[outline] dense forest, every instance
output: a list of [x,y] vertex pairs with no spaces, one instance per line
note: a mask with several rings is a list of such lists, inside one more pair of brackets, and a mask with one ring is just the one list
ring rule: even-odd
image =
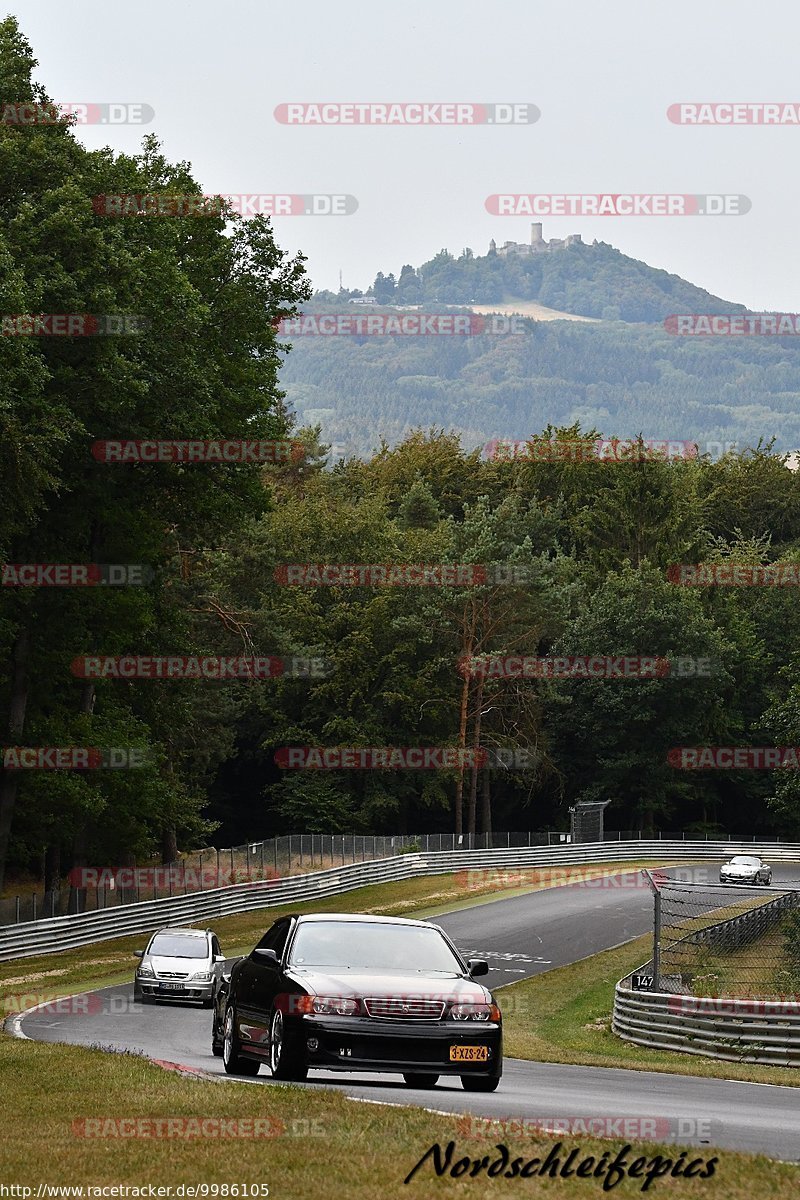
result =
[[745,306],[724,301],[678,277],[629,257],[605,243],[575,244],[535,254],[475,255],[467,248],[457,257],[444,249],[418,269],[405,264],[397,277],[379,272],[367,295],[378,307],[355,308],[360,291],[316,292],[305,312],[390,312],[414,305],[433,313],[453,310],[456,305],[495,305],[507,315],[533,301],[554,310],[592,318],[592,322],[518,318],[513,328],[466,336],[288,336],[292,350],[281,373],[281,383],[300,422],[318,423],[337,454],[371,455],[383,441],[394,446],[418,426],[434,424],[458,434],[468,450],[498,438],[522,439],[546,423],[600,425],[609,435],[695,441],[710,452],[733,445],[740,449],[774,438],[777,449],[789,451],[800,448],[800,359],[796,337],[687,337],[668,332],[663,323],[670,314],[745,313]]
[[[295,337],[287,340],[292,347],[281,373],[281,384],[301,423],[320,423],[325,439],[349,455],[370,456],[383,440],[396,445],[414,428],[435,424],[460,435],[468,450],[497,438],[523,439],[548,424],[598,426],[608,435],[697,441],[703,450],[734,442],[740,450],[775,437],[778,450],[791,451],[800,447],[800,339],[789,337],[682,337],[667,333],[662,327],[620,322],[591,324],[525,319],[523,329],[506,334],[469,336],[363,336]],[[324,311],[318,299],[305,306],[308,312]]]
[[[797,597],[793,587],[687,587],[674,582],[673,564],[796,562],[800,556],[800,482],[767,439],[797,443],[795,352],[781,345],[680,344],[641,326],[544,326],[504,339],[329,339],[291,350],[282,375],[298,409],[297,387],[320,403],[349,396],[348,426],[370,431],[383,413],[397,442],[329,467],[319,425],[295,423],[278,378],[286,354],[274,322],[311,302],[303,259],[281,252],[267,219],[102,220],[90,199],[101,192],[201,194],[186,164],[169,164],[152,137],[137,156],[85,150],[62,121],[29,127],[1,125],[0,302],[4,313],[133,313],[150,323],[146,336],[0,338],[0,565],[0,717],[3,747],[106,747],[139,751],[135,770],[16,769],[4,755],[0,779],[0,877],[45,866],[50,882],[73,865],[116,863],[288,832],[567,829],[569,805],[580,799],[609,799],[608,828],[800,835],[800,781],[793,770],[679,770],[667,756],[678,745],[789,745],[800,740]],[[684,440],[701,429],[723,440],[751,430],[767,443],[742,453],[672,462],[487,461],[450,429],[430,428],[442,412],[475,441],[496,434],[558,442],[629,432]],[[87,677],[73,666],[83,656],[269,656],[320,661],[324,671],[219,681]],[[710,670],[626,679],[497,678],[462,668],[487,656],[643,656],[708,662]],[[113,439],[294,439],[297,451],[281,462],[103,462],[92,447]],[[493,752],[473,768],[285,770],[285,749],[296,747],[440,747]],[[468,583],[419,586],[293,584],[288,567],[299,564],[474,564]],[[31,83],[31,52],[11,19],[0,24],[4,100],[47,100]],[[95,586],[20,586],[20,564],[93,564]],[[135,586],[99,586],[109,563],[142,567]],[[748,393],[752,412],[736,422]]]

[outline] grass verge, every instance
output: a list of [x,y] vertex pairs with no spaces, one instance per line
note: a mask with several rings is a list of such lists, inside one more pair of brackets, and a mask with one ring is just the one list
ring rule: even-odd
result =
[[[505,1142],[512,1158],[544,1160],[557,1141],[547,1137],[469,1137],[468,1119],[435,1115],[420,1108],[389,1108],[355,1103],[334,1092],[278,1086],[265,1087],[190,1078],[162,1070],[145,1059],[72,1047],[19,1041],[2,1034],[3,1119],[0,1124],[1,1182],[29,1186],[35,1198],[39,1184],[106,1187],[122,1184],[142,1188],[151,1183],[175,1189],[180,1185],[238,1185],[240,1197],[242,1183],[268,1185],[270,1200],[387,1200],[455,1194],[468,1200],[492,1193],[486,1175],[436,1178],[430,1158],[405,1187],[403,1180],[434,1143],[455,1142],[452,1164],[461,1158],[497,1160],[496,1142]],[[793,1193],[798,1183],[797,1167],[722,1150],[711,1179],[668,1179],[654,1184],[647,1194],[715,1200],[777,1200]],[[575,1178],[532,1178],[525,1182],[550,1198],[602,1195],[602,1179],[588,1179],[578,1188]],[[576,1159],[614,1157],[623,1143],[580,1137],[562,1138],[561,1165],[571,1149],[578,1148]],[[627,1151],[627,1161],[660,1153],[675,1164],[681,1150],[638,1143]],[[644,1179],[626,1179],[613,1189],[616,1196],[641,1196]],[[226,1136],[208,1136],[209,1120],[223,1119]],[[712,1150],[689,1151],[682,1164],[696,1157],[708,1161]],[[265,1130],[274,1136],[254,1138],[244,1131]],[[185,1122],[179,1126],[156,1123],[166,1118]],[[173,1136],[155,1136],[158,1128]]]
[[648,1049],[622,1040],[611,1032],[611,1013],[615,982],[647,959],[652,951],[652,938],[648,935],[606,952],[502,988],[498,995],[504,1014],[505,1034],[504,1051],[507,1056],[551,1062],[653,1071],[756,1082],[800,1086],[800,1074],[796,1069],[705,1059],[700,1056]]

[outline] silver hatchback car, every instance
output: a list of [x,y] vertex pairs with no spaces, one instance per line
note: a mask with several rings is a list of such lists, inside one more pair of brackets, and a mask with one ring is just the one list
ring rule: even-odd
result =
[[146,1003],[160,999],[185,999],[201,1001],[203,1006],[210,1009],[213,1005],[224,958],[217,937],[212,931],[187,928],[163,928],[152,936],[145,950],[134,952],[141,960],[134,977],[134,1000]]

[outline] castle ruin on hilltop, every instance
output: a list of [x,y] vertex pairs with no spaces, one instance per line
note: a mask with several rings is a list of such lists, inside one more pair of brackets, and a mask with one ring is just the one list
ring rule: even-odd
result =
[[580,234],[572,234],[563,239],[555,239],[545,240],[542,235],[542,223],[531,223],[531,240],[529,244],[507,241],[499,248],[493,238],[490,242],[488,254],[495,254],[503,257],[514,254],[528,255],[541,253],[563,248],[573,244],[579,244],[583,242]]

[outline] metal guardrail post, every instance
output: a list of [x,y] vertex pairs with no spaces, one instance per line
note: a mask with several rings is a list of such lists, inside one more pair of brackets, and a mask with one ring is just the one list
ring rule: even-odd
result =
[[661,895],[656,887],[654,897],[654,919],[653,942],[653,990],[658,993],[661,989],[660,984],[660,955],[661,957],[660,944],[662,923],[661,904]]

